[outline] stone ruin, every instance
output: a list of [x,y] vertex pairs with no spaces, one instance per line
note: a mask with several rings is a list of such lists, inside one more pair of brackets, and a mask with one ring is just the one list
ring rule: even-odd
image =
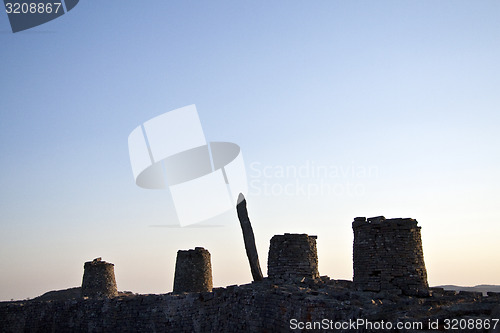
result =
[[82,282],[81,293],[82,297],[98,298],[107,297],[114,297],[118,295],[117,287],[115,279],[114,268],[114,264],[103,261],[99,258],[97,258],[92,261],[85,262],[84,267],[84,273]]
[[[316,237],[303,234],[289,234],[274,236],[270,243],[267,278],[244,285],[212,289],[210,254],[203,248],[178,252],[173,293],[161,295],[136,295],[123,293],[104,302],[99,298],[61,299],[54,301],[0,302],[0,331],[18,332],[37,331],[98,331],[121,332],[125,331],[212,332],[280,332],[289,331],[292,319],[307,323],[323,323],[325,318],[334,321],[367,318],[370,323],[422,322],[424,326],[417,331],[430,332],[442,327],[443,318],[456,318],[462,320],[481,320],[484,324],[500,317],[500,293],[488,292],[487,296],[477,292],[449,291],[439,288],[428,288],[419,229],[414,219],[389,219],[377,218],[356,218],[353,224],[354,236],[354,281],[330,279],[327,275],[319,277],[317,262]],[[99,259],[86,263],[82,292],[84,296],[115,296],[116,288],[112,264],[105,263]],[[373,330],[363,327],[358,332],[372,332]],[[497,332],[486,328],[477,332]],[[334,331],[352,332],[351,328]]]
[[[371,218],[357,217],[352,224],[354,234],[353,253],[353,283],[356,290],[377,292],[384,291],[411,296],[429,296],[429,290],[423,254],[420,229],[416,220],[408,218],[386,219],[381,216]],[[316,242],[317,236],[310,236],[306,234],[286,234],[276,235],[271,238],[268,256],[268,279],[277,283],[292,283],[306,279],[319,279],[318,260]],[[200,246],[190,250],[178,250],[177,255],[173,289],[173,293],[198,292],[211,292],[213,288],[210,252]],[[81,291],[82,297],[114,297],[118,295],[114,273],[114,265],[97,258],[92,261],[86,262]]]
[[273,280],[278,281],[289,281],[300,280],[304,278],[314,279],[319,278],[318,265],[318,260],[316,244],[316,240],[317,236],[309,236],[306,234],[292,234],[286,233],[283,235],[276,235],[271,238],[268,259],[268,277]]
[[213,287],[212,277],[211,258],[209,251],[201,247],[197,247],[193,250],[179,250],[177,253],[173,291],[174,293],[193,292],[211,292]]
[[423,256],[420,228],[415,219],[405,218],[386,219],[382,216],[370,218],[357,217],[352,224],[354,234],[353,255],[353,265],[354,271],[353,280],[355,288],[365,291],[389,291],[410,296],[429,296],[429,290],[426,269]]

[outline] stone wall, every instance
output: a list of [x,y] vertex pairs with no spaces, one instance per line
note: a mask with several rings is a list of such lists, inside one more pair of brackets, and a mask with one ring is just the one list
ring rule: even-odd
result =
[[316,244],[316,236],[309,236],[306,234],[287,234],[273,236],[270,242],[268,258],[268,277],[273,280],[280,281],[299,280],[305,277],[315,279],[319,277],[318,266],[318,260]]
[[118,294],[114,271],[114,264],[103,261],[99,258],[97,258],[92,261],[85,262],[84,267],[84,275],[83,275],[81,292],[83,297],[116,297]]
[[[211,292],[156,295],[136,295],[97,299],[76,299],[42,302],[33,301],[23,302],[0,302],[0,332],[177,332],[290,332],[294,320],[317,325],[326,320],[327,324],[361,320],[373,322],[421,322],[427,328],[428,323],[438,320],[442,326],[444,319],[474,318],[479,319],[498,318],[500,307],[500,293],[485,297],[478,293],[461,293],[438,291],[426,299],[393,294],[356,291],[350,288],[348,281],[337,281],[322,277],[305,283],[285,284],[274,285],[269,279],[247,285],[216,288]],[[327,332],[387,332],[384,330],[371,330],[364,325],[353,329],[344,325],[344,329],[332,330]],[[489,330],[478,329],[473,332],[485,332]],[[310,332],[328,331],[324,329]]]
[[416,220],[408,218],[386,219],[382,216],[371,218],[357,217],[352,224],[354,234],[353,259],[354,276],[353,281],[355,286],[361,290],[376,292],[386,290],[407,295],[424,296],[428,294],[427,276],[423,254],[420,229]]
[[173,290],[175,293],[190,292],[207,292],[212,291],[213,285],[212,278],[211,259],[209,251],[201,247],[197,247],[193,250],[178,250],[177,255]]
[[[131,293],[122,293],[115,297],[93,297],[75,298],[73,293],[64,293],[69,299],[53,297],[48,300],[0,302],[0,332],[290,332],[297,322],[316,331],[357,332],[373,332],[365,323],[421,322],[423,331],[431,330],[430,323],[444,324],[445,319],[481,320],[481,324],[500,316],[500,293],[489,293],[486,298],[482,293],[445,291],[439,288],[432,288],[428,294],[419,291],[428,291],[420,237],[420,229],[412,219],[388,219],[380,218],[356,218],[353,225],[355,235],[354,252],[355,281],[333,280],[326,276],[318,277],[316,246],[316,237],[303,234],[289,234],[274,236],[271,242],[269,254],[269,277],[250,284],[212,289],[210,259],[208,251],[202,248],[178,252],[176,271],[176,283],[187,282],[181,289],[204,288],[212,291],[150,295],[135,295]],[[96,259],[85,264],[84,286],[89,278],[103,280],[99,272],[107,271],[106,276],[111,277],[113,265]],[[89,291],[103,290],[102,284],[87,287]],[[354,329],[350,325],[349,320],[363,323]],[[489,329],[478,329],[474,332],[497,332]],[[195,273],[200,267],[203,274]],[[327,326],[348,323],[343,326]]]

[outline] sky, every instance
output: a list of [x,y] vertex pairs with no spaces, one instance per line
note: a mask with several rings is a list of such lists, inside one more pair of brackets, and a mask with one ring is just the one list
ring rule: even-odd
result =
[[499,152],[500,94],[500,3],[496,1],[423,0],[419,1],[150,1],[141,3],[108,0],[80,2],[73,10],[49,23],[13,34],[5,11],[0,14],[0,300],[33,298],[48,291],[81,286],[84,262],[99,257],[114,264],[118,289],[142,293],[172,292],[176,251],[202,246],[211,252],[214,287],[247,283],[252,279],[235,210],[213,219],[222,227],[175,228],[175,209],[168,191],[146,190],[135,185],[126,141],[133,129],[153,117],[195,103],[207,141],[227,141],[240,145],[245,164],[249,188],[247,202],[262,269],[266,276],[269,241],[274,234],[299,233],[317,235],[320,274],[336,279],[352,279],[352,220],[358,216],[412,217],[421,227],[424,255],[430,285],[454,284],[459,285],[500,284]]

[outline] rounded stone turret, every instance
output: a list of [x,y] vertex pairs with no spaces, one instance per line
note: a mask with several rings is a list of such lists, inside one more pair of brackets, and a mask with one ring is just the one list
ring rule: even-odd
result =
[[213,287],[211,263],[211,257],[209,251],[201,247],[197,247],[193,250],[179,250],[177,253],[174,282],[173,293],[192,292],[211,292]]
[[84,267],[84,273],[82,282],[81,293],[82,297],[100,298],[103,297],[114,297],[118,295],[114,272],[114,264],[103,261],[99,258],[97,258],[92,261],[85,262]]
[[318,265],[318,260],[316,244],[316,240],[317,236],[310,236],[306,234],[290,234],[286,233],[283,235],[276,235],[271,238],[268,259],[268,277],[273,280],[277,280],[292,281],[299,280],[305,277],[314,279],[319,278]]
[[356,288],[360,290],[377,292],[386,290],[413,296],[425,296],[429,294],[426,269],[424,261],[420,228],[416,220],[409,218],[386,219],[382,216],[372,218],[356,217],[352,225],[354,234],[353,255],[353,266],[354,272],[353,281]]

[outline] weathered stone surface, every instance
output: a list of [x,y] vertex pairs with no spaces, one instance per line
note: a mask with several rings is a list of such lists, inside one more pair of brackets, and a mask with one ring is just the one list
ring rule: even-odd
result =
[[[415,220],[407,219],[384,220],[383,216],[371,219],[355,218],[355,248],[372,249],[381,259],[371,256],[364,269],[355,257],[355,269],[380,270],[375,279],[367,281],[375,292],[366,290],[366,281],[331,280],[328,276],[319,276],[317,265],[316,237],[303,234],[289,234],[274,236],[270,246],[268,268],[270,277],[251,284],[212,289],[210,254],[203,248],[178,252],[175,280],[179,279],[182,289],[196,288],[200,292],[174,293],[162,295],[135,295],[131,293],[122,293],[112,298],[103,297],[62,299],[74,295],[66,291],[52,292],[50,298],[13,302],[0,302],[0,332],[289,332],[293,321],[316,325],[356,322],[384,323],[421,323],[419,329],[406,329],[374,330],[361,324],[354,329],[350,326],[322,326],[318,331],[353,332],[427,332],[444,331],[445,320],[464,320],[492,324],[500,315],[500,293],[459,292],[435,288],[429,290],[425,276],[412,273],[417,268],[425,268],[421,251],[420,232]],[[497,332],[500,326],[495,330],[478,328],[469,332]],[[93,266],[103,265],[100,260],[94,260]],[[429,323],[438,323],[438,327],[429,327]],[[400,283],[399,278],[404,278],[410,282]],[[198,274],[201,266],[202,278]]]
[[209,251],[201,247],[197,247],[193,250],[179,250],[177,253],[173,291],[176,293],[189,292],[211,292],[213,287],[212,276],[211,260]]
[[[0,302],[0,332],[274,332],[290,332],[290,320],[313,323],[325,320],[337,322],[361,319],[376,322],[422,322],[423,330],[399,330],[399,332],[430,332],[427,323],[439,320],[442,329],[445,319],[484,319],[498,318],[500,303],[498,297],[440,296],[434,295],[424,298],[386,293],[373,293],[342,287],[344,283],[322,277],[313,283],[277,284],[267,278],[260,282],[224,288],[215,288],[212,292],[154,295],[133,295],[99,299],[76,299],[41,302],[35,301],[13,302]],[[328,330],[338,332],[376,332],[361,326],[356,330],[350,329]],[[483,328],[472,332],[489,332]]]
[[263,278],[259,261],[257,249],[256,248],[254,235],[250,220],[249,219],[244,196],[240,192],[238,199],[237,209],[237,213],[240,223],[242,230],[244,241],[245,247],[251,270],[252,276],[254,281],[261,281]]
[[268,277],[273,280],[282,281],[299,280],[303,278],[315,279],[319,278],[318,265],[318,260],[316,244],[316,236],[309,236],[306,234],[285,234],[283,235],[276,235],[271,239],[268,260]]
[[99,258],[97,258],[92,261],[85,262],[84,267],[84,273],[82,282],[81,293],[83,297],[99,298],[102,297],[114,297],[118,295],[117,287],[114,272],[114,264],[103,261]]
[[408,295],[419,296],[429,295],[429,291],[422,247],[420,229],[417,225],[417,221],[409,218],[386,219],[381,216],[366,219],[362,217],[355,218],[353,223],[354,241],[353,249],[354,285],[360,290],[377,292],[385,290]]

